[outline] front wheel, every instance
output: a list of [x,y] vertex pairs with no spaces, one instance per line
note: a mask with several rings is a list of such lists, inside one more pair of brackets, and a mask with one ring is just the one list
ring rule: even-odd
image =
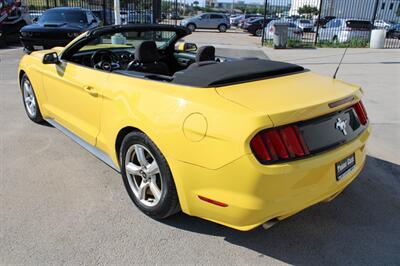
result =
[[155,219],[162,219],[174,214],[180,210],[179,202],[172,174],[165,158],[161,152],[156,146],[144,133],[138,132],[131,132],[124,139],[120,151],[120,158],[121,172],[126,190],[134,203],[143,213]]
[[226,32],[227,30],[227,26],[223,24],[219,25],[218,28],[219,32]]
[[262,29],[257,29],[255,35],[259,37],[263,36],[262,35]]
[[187,28],[192,32],[194,32],[196,30],[196,26],[194,24],[191,24],[187,25]]
[[23,101],[26,113],[29,118],[33,121],[37,123],[39,123],[43,122],[43,119],[35,93],[31,83],[26,74],[23,74],[20,85],[21,88]]

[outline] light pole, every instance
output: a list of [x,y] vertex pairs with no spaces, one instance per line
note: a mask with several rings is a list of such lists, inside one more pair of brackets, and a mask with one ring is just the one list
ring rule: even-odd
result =
[[121,24],[120,7],[120,0],[114,0],[114,13],[115,21],[115,25],[119,25]]

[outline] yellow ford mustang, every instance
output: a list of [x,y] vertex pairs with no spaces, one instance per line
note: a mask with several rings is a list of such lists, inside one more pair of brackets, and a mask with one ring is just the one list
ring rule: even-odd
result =
[[128,194],[139,209],[151,217],[161,219],[180,211],[241,230],[249,230],[269,221],[281,220],[313,204],[331,199],[341,192],[361,172],[365,159],[365,145],[370,133],[368,118],[360,99],[360,87],[315,74],[297,65],[273,61],[250,58],[239,59],[215,57],[215,47],[207,46],[196,49],[195,45],[177,42],[189,33],[185,28],[162,25],[131,25],[98,28],[82,34],[64,48],[32,52],[22,58],[19,70],[19,78],[25,109],[30,119],[36,122],[46,121],[63,132],[112,167],[121,172]]

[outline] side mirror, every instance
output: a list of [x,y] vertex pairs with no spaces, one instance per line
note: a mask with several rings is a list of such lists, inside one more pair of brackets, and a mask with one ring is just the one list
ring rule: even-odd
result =
[[36,17],[34,18],[33,18],[32,22],[35,23],[37,23],[39,19],[40,18]]
[[52,52],[44,55],[42,63],[45,64],[59,64],[60,62],[58,55],[56,52]]
[[183,52],[193,52],[197,51],[197,45],[193,43],[187,43],[184,42],[180,43],[178,47],[178,51]]

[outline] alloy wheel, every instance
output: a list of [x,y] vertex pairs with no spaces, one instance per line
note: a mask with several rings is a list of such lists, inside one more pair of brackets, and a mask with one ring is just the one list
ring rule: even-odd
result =
[[25,79],[23,83],[23,93],[24,101],[26,109],[27,110],[30,117],[35,117],[36,115],[36,102],[32,87],[30,81],[27,79]]
[[163,190],[163,182],[159,166],[155,158],[147,148],[139,144],[135,144],[128,148],[125,158],[125,165],[126,173],[130,188],[137,199],[144,205],[148,207],[155,207],[160,201]]

